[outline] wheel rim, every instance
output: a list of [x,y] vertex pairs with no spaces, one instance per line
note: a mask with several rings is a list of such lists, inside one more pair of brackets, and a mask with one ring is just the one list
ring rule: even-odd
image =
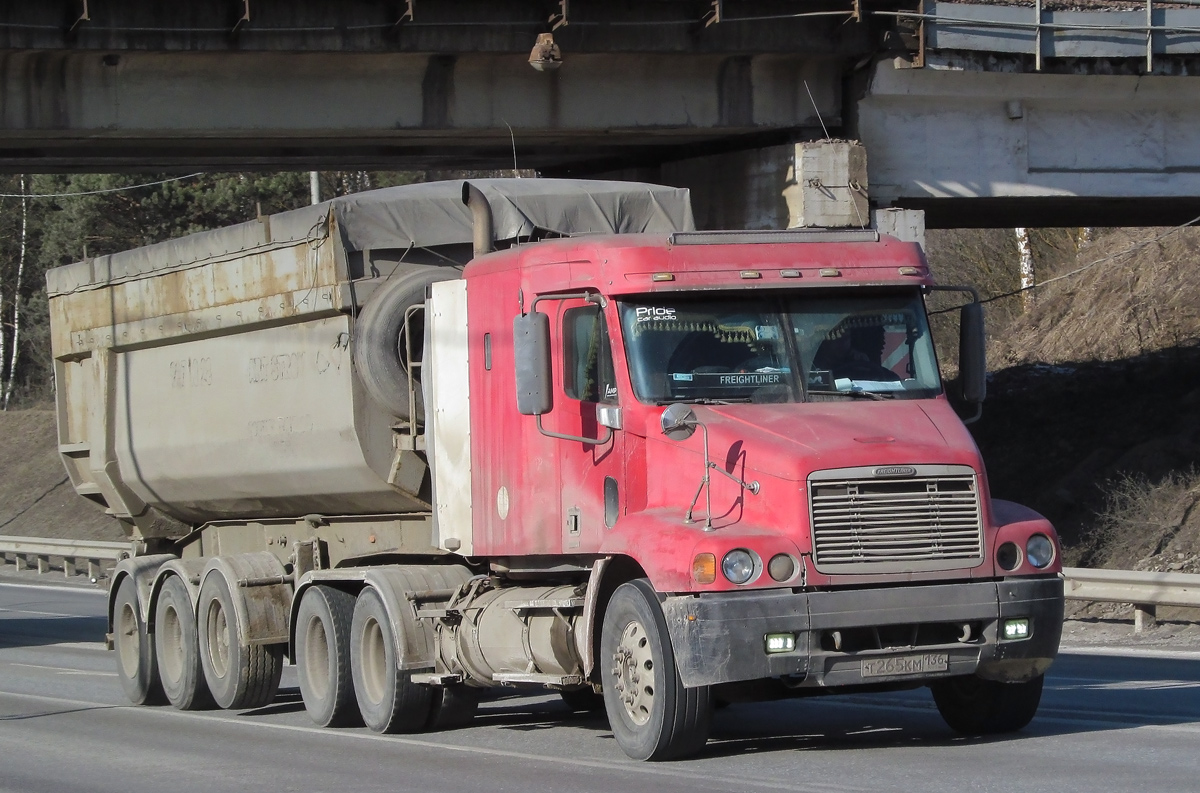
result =
[[648,723],[653,710],[655,694],[655,667],[651,643],[644,626],[634,619],[625,628],[615,651],[612,673],[615,679],[614,688],[627,716],[635,724],[640,726]]
[[329,641],[322,621],[314,615],[309,621],[305,633],[305,675],[310,691],[318,698],[324,698],[329,690],[330,663],[329,658]]
[[183,671],[183,633],[180,615],[173,605],[167,605],[156,629],[159,639],[159,670],[163,678],[171,682],[175,682],[181,679]]
[[136,678],[140,667],[141,656],[140,635],[136,611],[131,603],[124,603],[121,607],[118,618],[117,631],[117,640],[119,660],[123,674],[130,679]]
[[227,617],[219,600],[213,599],[210,603],[206,620],[207,628],[208,659],[215,675],[219,678],[224,678],[228,672],[231,639]]
[[375,617],[369,617],[365,622],[362,635],[361,646],[363,692],[372,703],[378,704],[383,701],[388,679],[387,654],[383,628]]

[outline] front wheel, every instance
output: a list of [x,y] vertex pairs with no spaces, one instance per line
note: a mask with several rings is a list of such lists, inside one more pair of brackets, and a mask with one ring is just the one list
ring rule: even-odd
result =
[[1022,682],[1003,682],[987,680],[974,676],[949,678],[930,684],[935,703],[944,720],[955,731],[968,735],[998,734],[1018,731],[1030,723],[1039,706],[1044,682],[1044,674]]
[[648,579],[639,579],[624,584],[616,589],[605,613],[602,627],[600,655],[605,710],[616,741],[629,757],[639,760],[665,760],[685,757],[699,751],[707,741],[711,716],[711,696],[709,687],[685,688],[679,676],[664,617],[656,595]]

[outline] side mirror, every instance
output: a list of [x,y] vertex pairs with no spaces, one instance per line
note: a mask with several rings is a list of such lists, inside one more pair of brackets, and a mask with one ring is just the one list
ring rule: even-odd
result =
[[660,423],[663,434],[673,440],[684,440],[690,437],[696,430],[697,420],[694,412],[691,407],[681,403],[675,403],[668,406],[661,415]]
[[541,415],[551,412],[553,404],[551,349],[549,315],[535,311],[514,318],[514,349],[517,410],[523,415]]
[[986,396],[986,344],[982,303],[972,301],[961,308],[959,365],[962,396],[967,403],[981,404]]

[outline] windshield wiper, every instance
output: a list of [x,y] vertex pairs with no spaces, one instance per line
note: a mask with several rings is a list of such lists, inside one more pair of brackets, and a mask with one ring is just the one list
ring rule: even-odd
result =
[[854,398],[864,398],[879,401],[890,399],[894,399],[894,395],[890,393],[880,393],[858,389],[858,390],[841,391],[835,390],[820,390],[808,389],[807,393],[811,395],[834,396],[844,396]]
[[753,400],[749,397],[722,398],[700,397],[694,397],[690,398],[686,398],[666,399],[656,400],[656,404],[661,406],[676,403],[693,404],[716,405],[722,405],[738,403],[749,403]]

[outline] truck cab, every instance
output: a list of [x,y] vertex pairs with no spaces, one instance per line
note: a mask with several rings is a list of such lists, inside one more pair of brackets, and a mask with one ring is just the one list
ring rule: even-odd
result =
[[[902,686],[931,679],[942,710],[960,726],[1005,729],[1032,716],[1043,673],[1057,652],[1062,616],[1061,553],[1052,525],[1028,509],[990,498],[982,458],[941,381],[923,297],[935,286],[919,246],[867,231],[805,231],[760,233],[689,232],[547,241],[484,256],[466,267],[462,282],[435,285],[433,305],[454,290],[466,293],[472,510],[471,552],[518,567],[544,560],[615,560],[644,576],[646,598],[661,609],[679,681],[685,689],[709,687],[726,697],[794,695],[810,688]],[[593,665],[607,698],[637,686],[597,634]],[[1023,714],[961,713],[963,679],[1001,699],[1025,702]],[[636,720],[645,698],[609,704],[610,719]],[[982,354],[965,343],[964,370]],[[972,300],[963,339],[980,317]],[[618,661],[634,649],[615,643],[611,652]]]

